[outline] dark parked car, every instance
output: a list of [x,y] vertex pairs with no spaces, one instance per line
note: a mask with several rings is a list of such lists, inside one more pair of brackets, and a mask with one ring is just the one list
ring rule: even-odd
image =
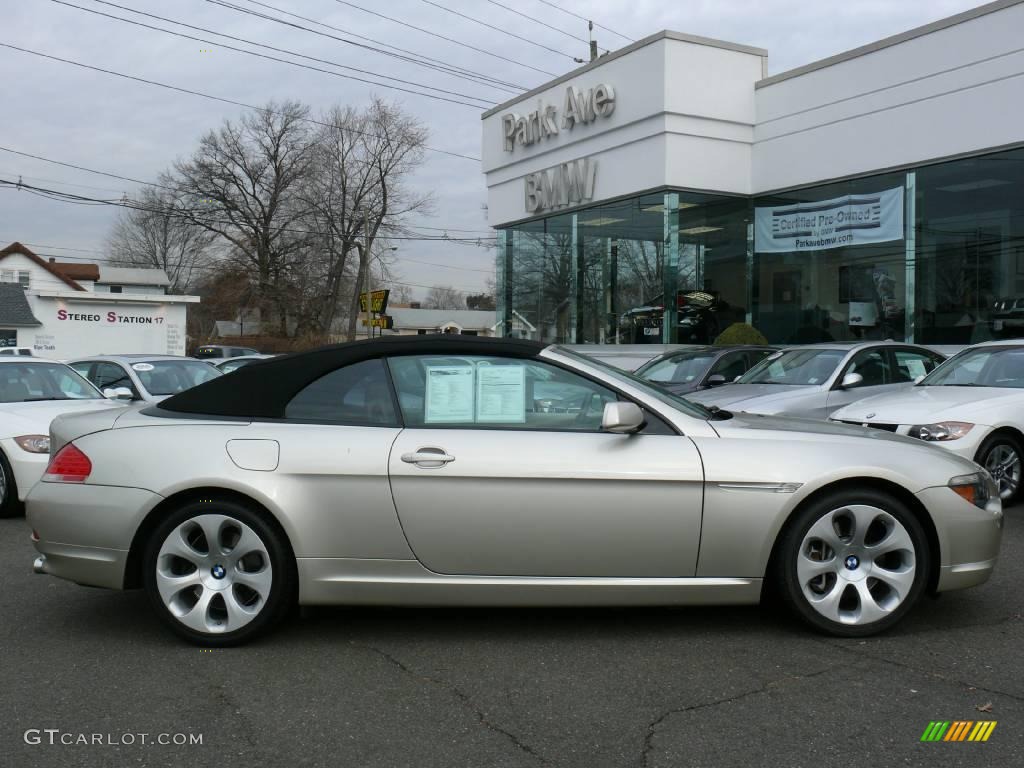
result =
[[681,395],[731,382],[777,349],[771,347],[751,345],[718,347],[702,346],[668,352],[654,358],[635,372],[639,376],[658,385],[674,394]]

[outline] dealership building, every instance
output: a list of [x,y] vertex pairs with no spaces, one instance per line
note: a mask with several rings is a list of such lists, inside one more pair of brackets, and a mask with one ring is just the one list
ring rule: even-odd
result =
[[0,347],[27,347],[37,356],[63,360],[83,355],[141,353],[184,355],[186,350],[186,307],[200,301],[199,296],[167,295],[168,278],[161,269],[115,267],[104,264],[59,262],[52,258],[47,260],[20,243],[15,242],[0,250]]
[[735,321],[750,323],[774,343],[888,338],[934,344],[963,344],[1024,333],[1024,0],[1003,0],[786,72],[767,77],[768,52],[761,49],[664,30],[602,57],[484,114],[482,155],[490,222],[498,231],[498,324],[518,335],[554,342],[595,343],[678,342],[704,339]]

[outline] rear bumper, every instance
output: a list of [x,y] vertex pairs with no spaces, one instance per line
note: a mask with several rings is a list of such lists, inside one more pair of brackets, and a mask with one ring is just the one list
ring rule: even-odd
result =
[[119,589],[123,588],[126,562],[133,538],[146,514],[162,499],[159,495],[142,489],[80,484],[39,482],[30,492],[26,501],[26,519],[39,539],[33,541],[36,550],[45,557],[37,571],[86,585]]

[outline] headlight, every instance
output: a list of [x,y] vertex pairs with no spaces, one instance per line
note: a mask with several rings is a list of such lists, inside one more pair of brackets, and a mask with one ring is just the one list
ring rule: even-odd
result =
[[951,421],[946,421],[932,424],[915,425],[910,428],[907,435],[926,441],[950,441],[962,438],[973,428],[974,424],[970,423]]
[[49,452],[50,444],[50,438],[46,435],[27,435],[14,438],[15,442],[24,450],[31,453],[41,454]]
[[953,477],[949,480],[948,485],[953,491],[970,503],[980,508],[984,509],[992,497],[998,498],[998,487],[990,475],[985,471]]

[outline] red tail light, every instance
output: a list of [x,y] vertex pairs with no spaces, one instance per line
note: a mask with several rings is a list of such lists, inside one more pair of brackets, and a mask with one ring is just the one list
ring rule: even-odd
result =
[[74,445],[69,443],[59,450],[50,460],[42,479],[51,482],[84,482],[92,471],[92,465],[90,459],[79,449]]

